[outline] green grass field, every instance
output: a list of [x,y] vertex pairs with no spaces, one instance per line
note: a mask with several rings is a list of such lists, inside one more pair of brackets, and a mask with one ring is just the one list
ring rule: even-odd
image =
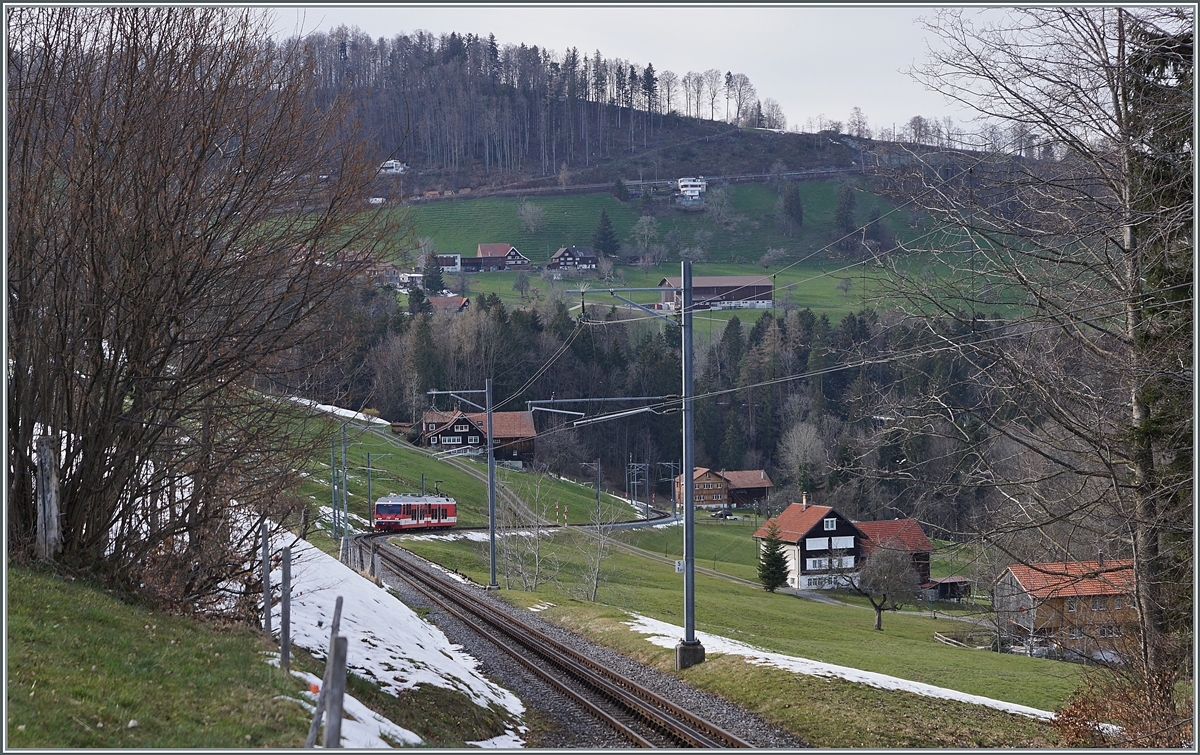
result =
[[[535,264],[543,264],[560,246],[589,246],[602,210],[607,212],[620,239],[626,242],[642,211],[638,199],[622,203],[608,192],[582,195],[532,196],[527,199],[544,211],[544,225],[534,233],[527,232],[516,215],[521,198],[483,198],[412,205],[416,236],[431,238],[438,253],[475,256],[479,243],[511,243]],[[771,248],[783,249],[795,259],[812,254],[823,256],[834,237],[834,211],[839,181],[806,181],[799,184],[806,215],[802,226],[790,237],[784,234],[775,221],[777,192],[767,184],[740,184],[729,187],[733,219],[725,224],[715,223],[707,213],[682,213],[671,208],[665,200],[655,204],[654,214],[658,221],[658,241],[670,249],[701,246],[711,262],[754,264]],[[881,221],[896,238],[913,238],[919,231],[909,226],[904,209],[893,212],[892,202],[871,192],[867,183],[854,182],[861,188],[857,195],[857,219],[864,224],[876,204],[885,215]]]
[[[876,672],[1049,710],[1062,705],[1081,679],[1082,667],[1037,659],[947,647],[933,640],[934,632],[958,628],[961,622],[911,613],[886,613],[883,632],[873,631],[873,612],[858,607],[818,603],[779,593],[773,594],[699,574],[696,581],[696,618],[698,630],[733,638],[774,651]],[[581,546],[560,535],[557,539],[556,579],[533,592],[505,591],[507,598],[521,606],[547,601],[556,605],[541,614],[658,664],[669,665],[670,660],[619,626],[625,610],[680,625],[683,621],[683,578],[671,566],[621,551],[612,553],[606,562],[606,580],[600,590],[600,605],[581,601],[583,573],[578,560]],[[914,702],[911,694],[885,693],[853,684],[797,678],[796,683],[818,697],[791,699],[790,706],[821,705],[820,690],[833,689],[845,697],[839,727],[808,721],[800,731],[818,746],[930,746],[931,741],[951,746],[985,742],[1024,746],[1053,737],[1046,725],[970,706],[954,707],[965,718],[954,734],[935,735],[922,726],[899,740],[887,739],[886,726],[871,732],[868,711],[891,710],[897,720],[910,717],[909,705],[931,706],[929,701]],[[753,579],[752,544],[747,543],[753,522],[696,525],[697,565]],[[480,580],[487,580],[486,552],[477,545],[460,541],[412,542],[411,549]],[[681,530],[676,527],[629,535],[631,541],[648,550],[678,557]],[[758,682],[744,681],[742,693],[723,687],[732,677],[723,673],[710,681],[727,694],[747,695],[747,704],[756,704]],[[765,704],[770,718],[789,721],[789,708]],[[791,678],[770,672],[744,669],[737,663],[737,675],[766,674],[765,678]],[[704,678],[711,672],[697,670],[686,676]],[[966,737],[973,730],[978,739]]]

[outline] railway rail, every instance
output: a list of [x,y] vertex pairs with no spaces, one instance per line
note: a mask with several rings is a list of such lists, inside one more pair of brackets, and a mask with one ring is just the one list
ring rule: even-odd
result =
[[386,548],[376,548],[379,535],[365,535],[357,540],[358,560],[363,563],[363,542],[371,542],[371,552],[377,555],[379,565],[509,654],[527,669],[637,746],[683,748],[751,748],[747,742],[666,699],[481,600],[471,592],[476,588],[464,587],[438,572],[428,568],[411,553],[402,558]]

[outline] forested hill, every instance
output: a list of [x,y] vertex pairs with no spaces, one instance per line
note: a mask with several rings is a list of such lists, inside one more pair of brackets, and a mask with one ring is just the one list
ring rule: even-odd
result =
[[779,164],[792,171],[823,167],[851,167],[859,158],[850,141],[827,134],[781,133],[787,122],[773,99],[761,98],[743,74],[712,76],[656,70],[652,61],[642,64],[570,48],[561,54],[544,47],[499,43],[494,36],[433,35],[425,30],[375,40],[359,28],[342,28],[306,36],[303,44],[316,73],[319,101],[330,104],[339,94],[350,94],[371,134],[368,152],[381,160],[393,158],[409,164],[404,191],[521,187],[533,182],[576,185],[626,179],[765,173]]

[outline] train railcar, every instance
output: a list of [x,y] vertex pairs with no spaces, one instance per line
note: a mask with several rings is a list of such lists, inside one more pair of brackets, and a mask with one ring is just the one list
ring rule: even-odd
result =
[[456,524],[456,503],[454,499],[438,495],[392,494],[378,499],[374,505],[372,515],[372,527],[378,531],[392,531],[451,528]]

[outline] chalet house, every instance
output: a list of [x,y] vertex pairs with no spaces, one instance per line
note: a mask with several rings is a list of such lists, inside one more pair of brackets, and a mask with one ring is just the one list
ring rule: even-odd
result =
[[877,549],[903,550],[911,554],[913,568],[918,575],[920,584],[924,585],[930,582],[930,561],[933,548],[916,519],[894,519],[885,521],[854,522],[856,526],[867,538],[862,544],[864,557],[868,557]]
[[427,298],[435,312],[447,312],[453,314],[466,310],[470,306],[470,301],[467,297],[457,296],[444,297],[440,296],[431,296]]
[[487,244],[479,244],[477,248],[477,257],[480,261],[480,271],[515,270],[530,270],[530,260],[523,255],[511,245],[506,243],[489,243]]
[[398,288],[401,284],[401,278],[402,274],[399,267],[392,263],[380,262],[376,262],[371,265],[366,272],[368,278],[373,285],[384,287],[390,286]]
[[754,533],[761,549],[772,521],[777,525],[787,563],[787,585],[801,590],[831,589],[844,582],[846,572],[856,569],[862,554],[862,541],[866,538],[856,525],[830,507],[801,503],[790,505],[776,517],[768,521]]
[[[773,304],[773,281],[771,277],[751,276],[701,276],[692,278],[693,303],[696,309],[719,309],[770,308]],[[663,308],[678,310],[682,305],[682,279],[678,277],[664,277],[657,286],[661,289],[660,298]]]
[[1066,652],[1088,657],[1111,658],[1118,656],[1137,622],[1136,606],[1133,601],[1134,579],[1131,559],[1107,560],[1100,561],[1015,564],[1008,566],[993,585],[993,599],[998,622],[1011,636],[1032,647],[1055,647]]
[[[487,434],[486,413],[443,412],[431,411],[423,414],[420,438],[424,445],[435,450],[451,450],[465,448],[485,449]],[[531,412],[492,412],[494,456],[497,461],[507,461],[525,463],[532,461],[536,434]]]
[[[765,498],[773,488],[773,483],[763,470],[716,471],[698,466],[693,473],[694,501],[696,508],[730,508],[734,506],[750,506]],[[674,478],[676,501],[682,501],[684,496],[684,474]]]
[[461,255],[457,254],[437,254],[436,259],[441,271],[445,273],[457,273],[462,272],[462,266]]
[[561,247],[553,254],[545,268],[552,270],[595,270],[598,265],[598,258],[594,250],[590,247]]

